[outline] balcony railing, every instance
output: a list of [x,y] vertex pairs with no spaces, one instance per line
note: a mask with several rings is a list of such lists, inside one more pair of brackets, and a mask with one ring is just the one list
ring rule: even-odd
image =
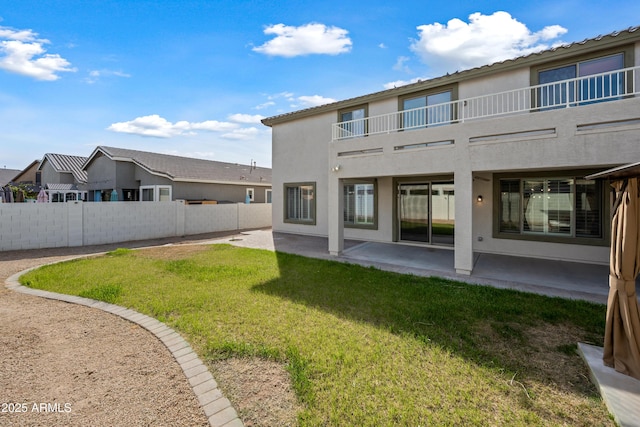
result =
[[451,102],[337,123],[332,125],[332,140],[334,141],[363,136],[430,127],[500,116],[571,107],[621,99],[640,94],[640,66],[615,71],[533,86],[520,89],[458,100]]

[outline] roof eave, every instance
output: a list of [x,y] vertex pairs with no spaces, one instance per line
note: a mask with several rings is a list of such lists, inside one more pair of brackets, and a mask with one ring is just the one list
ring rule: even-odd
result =
[[177,178],[171,181],[178,182],[203,183],[210,184],[240,185],[245,186],[259,186],[270,187],[273,185],[269,182],[253,182],[244,180],[234,181],[211,180],[201,179]]
[[456,82],[461,82],[499,72],[503,72],[537,63],[552,61],[568,57],[581,55],[585,51],[591,51],[596,44],[599,51],[611,47],[625,45],[638,40],[638,36],[635,32],[640,30],[640,26],[621,31],[610,33],[606,35],[571,43],[528,55],[453,73],[434,78],[345,100],[267,118],[260,120],[264,125],[270,127],[274,125],[315,115],[386,98],[408,94],[416,91],[449,84]]
[[585,179],[591,180],[596,179],[610,179],[612,180],[629,178],[636,177],[640,177],[640,162],[637,162],[616,167],[600,172],[586,176]]

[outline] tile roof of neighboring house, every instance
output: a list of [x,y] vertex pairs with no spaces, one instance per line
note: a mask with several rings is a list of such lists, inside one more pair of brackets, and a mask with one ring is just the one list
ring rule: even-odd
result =
[[55,191],[78,191],[78,187],[74,184],[67,184],[53,183],[49,183],[45,185],[47,189]]
[[21,172],[20,170],[2,168],[1,170],[0,168],[0,186],[3,186],[7,184],[12,181],[15,176]]
[[612,46],[617,46],[637,40],[640,34],[633,34],[640,30],[640,26],[635,26],[622,31],[618,31],[577,42],[561,45],[553,48],[498,62],[452,73],[446,75],[401,86],[344,100],[266,118],[261,121],[264,125],[268,126],[321,113],[354,106],[393,95],[403,95],[425,89],[461,81],[495,72],[509,70],[516,67],[520,67],[532,63],[538,63],[542,60],[548,61],[580,54],[586,50],[599,49],[605,49]]
[[173,181],[196,182],[246,184],[271,186],[272,172],[271,168],[255,167],[234,163],[229,163],[170,155],[119,148],[102,146],[98,146],[88,159],[83,167],[86,169],[96,156],[101,153],[113,160],[133,162],[152,174],[165,177]]
[[28,165],[28,166],[13,176],[12,181],[16,182],[20,182],[20,178],[23,178],[23,175],[29,173],[31,168],[37,168],[39,165],[40,161],[41,160],[37,159],[33,161]]
[[73,175],[75,181],[79,183],[87,183],[87,174],[82,165],[87,161],[87,157],[67,155],[47,153],[43,158],[39,167],[39,170],[46,160],[50,162],[52,166],[57,172],[70,173]]

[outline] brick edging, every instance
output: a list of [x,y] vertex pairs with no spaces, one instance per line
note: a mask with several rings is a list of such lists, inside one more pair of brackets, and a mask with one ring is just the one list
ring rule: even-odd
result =
[[11,276],[5,281],[5,285],[8,289],[25,294],[55,300],[76,304],[98,309],[118,316],[136,324],[150,332],[165,345],[181,368],[206,416],[211,427],[244,427],[244,425],[230,402],[219,389],[217,383],[209,371],[188,343],[176,331],[154,318],[124,307],[87,298],[63,294],[25,287],[18,282],[19,277],[25,273],[41,266],[22,271]]

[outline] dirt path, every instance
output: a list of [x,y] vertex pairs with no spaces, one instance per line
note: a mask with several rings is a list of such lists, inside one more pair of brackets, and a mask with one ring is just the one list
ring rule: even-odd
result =
[[[53,425],[86,426],[152,425],[157,426],[206,426],[208,422],[182,371],[164,345],[146,330],[116,316],[91,308],[21,294],[5,289],[4,282],[10,275],[28,268],[64,259],[79,254],[101,252],[124,246],[132,247],[172,243],[189,243],[184,239],[168,239],[145,242],[92,247],[0,252],[0,426],[48,426]],[[207,235],[199,238],[212,238],[220,235]]]

